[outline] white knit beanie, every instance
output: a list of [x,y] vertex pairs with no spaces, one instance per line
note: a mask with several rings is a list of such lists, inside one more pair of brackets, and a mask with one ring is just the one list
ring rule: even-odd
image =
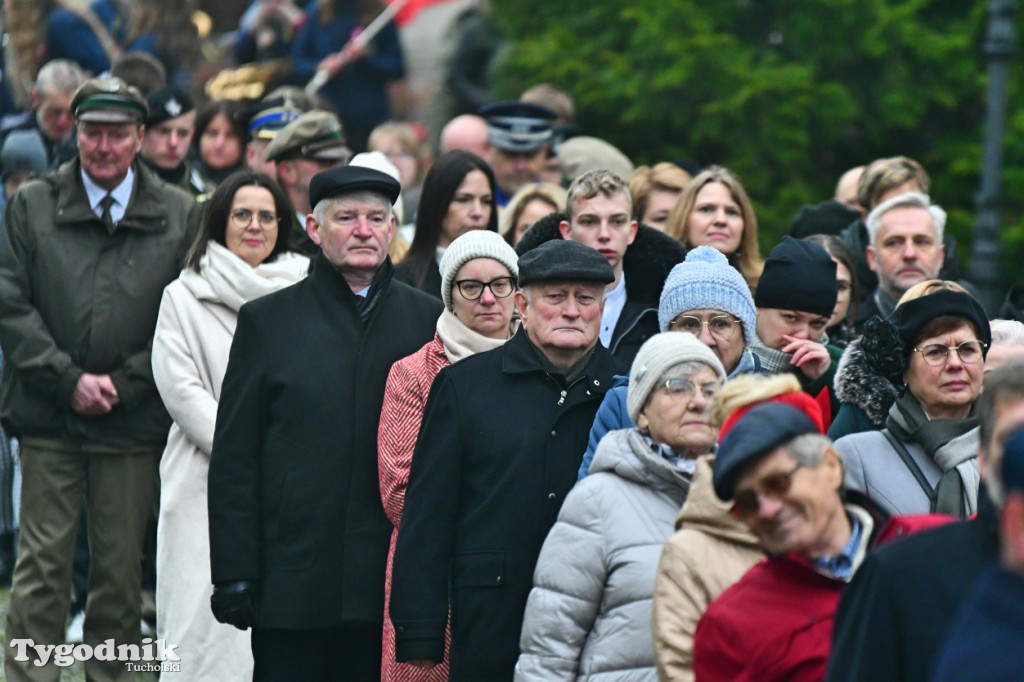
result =
[[487,230],[472,230],[456,238],[446,249],[440,261],[439,268],[442,279],[441,295],[446,309],[452,310],[451,294],[455,276],[461,267],[467,262],[476,258],[491,258],[506,266],[514,278],[518,276],[518,257],[514,249],[498,233]]
[[658,383],[672,367],[688,362],[700,362],[711,368],[717,374],[719,382],[727,379],[724,367],[711,349],[690,333],[673,331],[660,333],[653,336],[642,345],[631,366],[627,397],[627,410],[634,424],[652,392],[657,388]]

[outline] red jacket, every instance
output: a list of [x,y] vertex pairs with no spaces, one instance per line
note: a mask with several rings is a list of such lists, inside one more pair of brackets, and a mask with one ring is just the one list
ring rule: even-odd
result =
[[[768,682],[785,680],[791,682],[819,682],[824,679],[832,635],[833,620],[845,582],[819,574],[806,559],[791,554],[767,559],[756,565],[710,605],[698,624],[694,640],[694,668],[697,682]],[[954,519],[941,515],[895,517],[887,520],[877,514],[874,505],[862,504],[858,499],[857,506],[867,507],[877,522],[868,547],[874,547],[904,535],[947,523]]]

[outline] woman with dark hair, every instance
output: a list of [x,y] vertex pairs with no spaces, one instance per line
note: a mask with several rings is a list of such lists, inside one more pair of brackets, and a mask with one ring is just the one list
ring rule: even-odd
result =
[[497,212],[494,201],[495,185],[493,172],[486,162],[470,152],[456,150],[440,156],[426,175],[415,223],[416,229],[412,243],[405,257],[395,270],[396,278],[441,299],[441,279],[439,264],[447,246],[459,236],[471,230],[482,229],[497,231]]
[[192,150],[193,166],[198,172],[206,186],[212,191],[228,176],[245,168],[244,154],[246,135],[246,128],[236,115],[242,108],[239,103],[228,100],[218,99],[209,102],[201,108],[196,116]]
[[857,319],[859,304],[859,290],[857,284],[853,256],[848,248],[837,235],[825,234],[813,234],[804,238],[804,240],[822,246],[836,264],[836,274],[838,289],[836,304],[826,328],[829,343],[839,348],[846,348],[852,338],[851,322]]
[[226,178],[212,196],[200,233],[188,257],[184,271],[164,290],[153,343],[152,360],[155,383],[173,422],[160,465],[161,491],[157,548],[157,635],[177,645],[189,662],[188,674],[191,679],[250,680],[254,670],[248,632],[215,622],[210,607],[211,581],[210,573],[206,485],[219,397],[239,308],[248,301],[297,282],[307,273],[308,259],[290,250],[293,208],[284,192],[267,175],[244,170]]

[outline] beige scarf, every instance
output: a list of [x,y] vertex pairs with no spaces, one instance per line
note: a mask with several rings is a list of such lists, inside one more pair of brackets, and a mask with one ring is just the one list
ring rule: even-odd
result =
[[[450,310],[446,309],[438,320],[436,328],[443,345],[446,356],[452,364],[472,355],[497,348],[503,345],[507,339],[495,339],[484,336],[471,329],[459,320]],[[510,327],[509,339],[518,325],[518,321],[514,321]]]

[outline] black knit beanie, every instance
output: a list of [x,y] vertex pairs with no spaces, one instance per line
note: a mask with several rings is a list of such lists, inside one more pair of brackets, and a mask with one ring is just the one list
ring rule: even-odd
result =
[[827,317],[831,316],[838,294],[836,265],[824,248],[819,245],[785,236],[772,251],[765,263],[763,272],[758,282],[754,297],[756,307],[808,312]]

